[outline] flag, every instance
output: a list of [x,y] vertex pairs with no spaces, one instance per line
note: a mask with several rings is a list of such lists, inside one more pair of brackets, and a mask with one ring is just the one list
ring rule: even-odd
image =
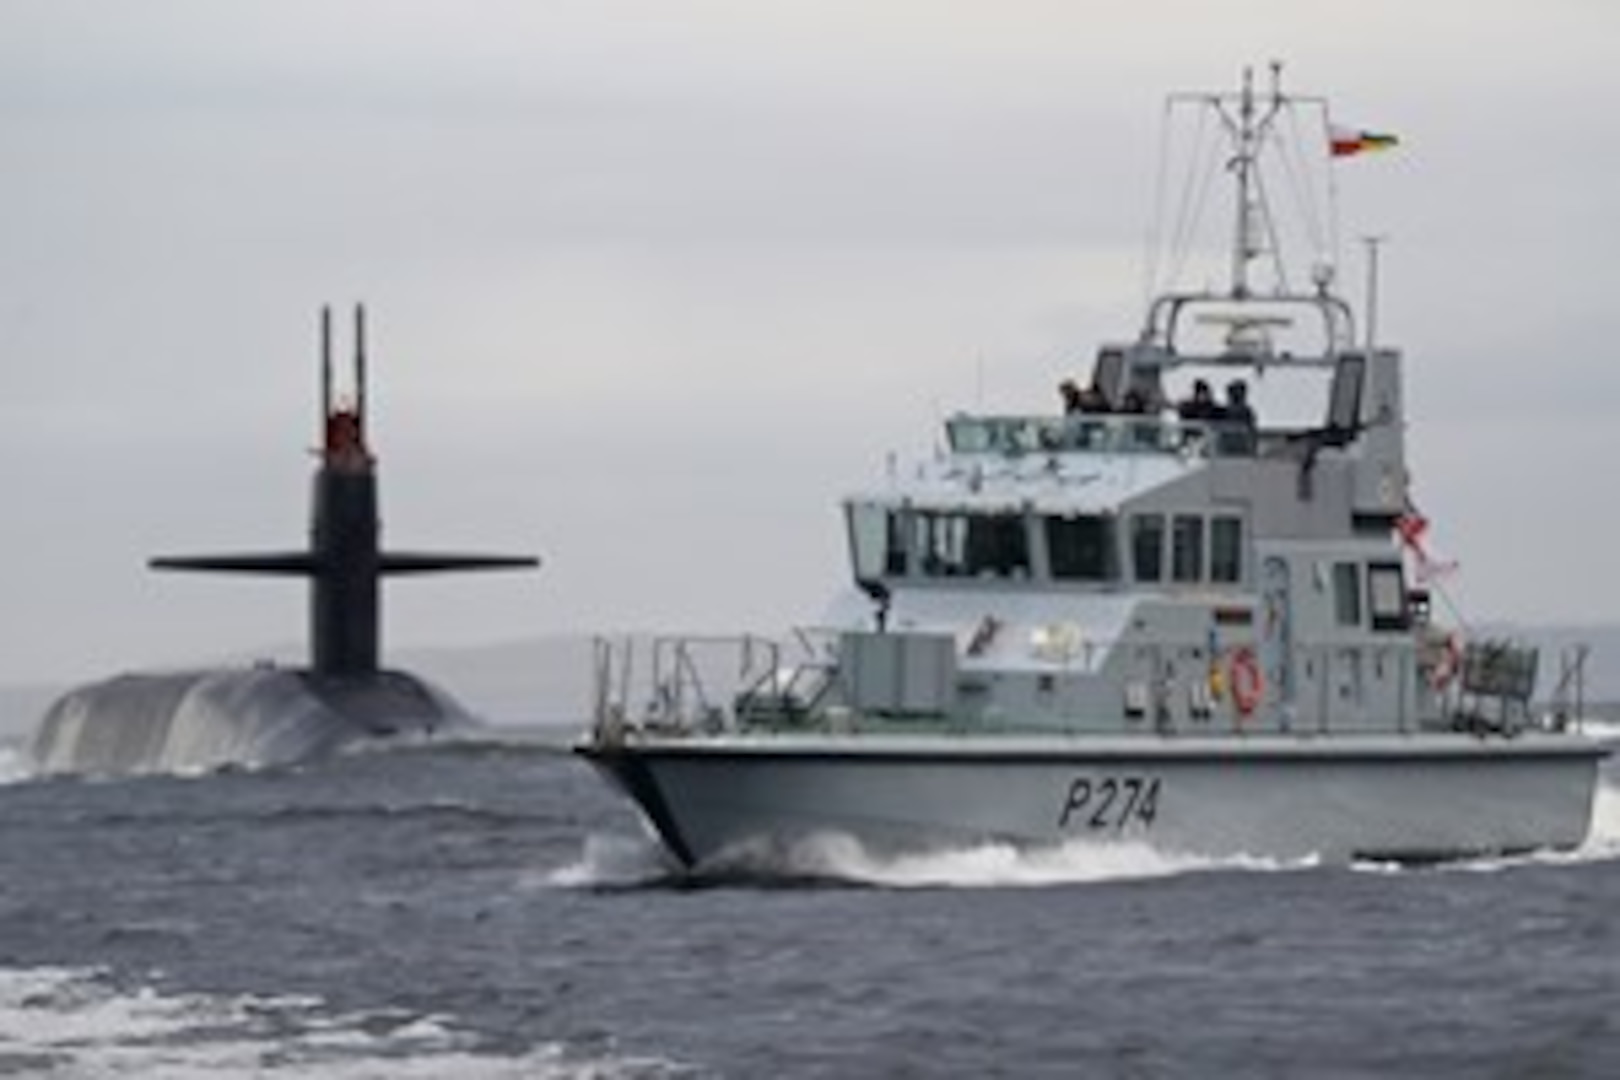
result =
[[1344,128],[1337,125],[1329,125],[1329,139],[1331,156],[1336,158],[1355,155],[1365,152],[1385,150],[1393,148],[1399,144],[1398,137],[1392,134]]
[[1436,560],[1429,552],[1426,545],[1426,538],[1430,524],[1428,519],[1409,501],[1405,512],[1398,516],[1393,527],[1402,545],[1413,557],[1415,580],[1425,584],[1447,576],[1457,570],[1460,564],[1455,560]]

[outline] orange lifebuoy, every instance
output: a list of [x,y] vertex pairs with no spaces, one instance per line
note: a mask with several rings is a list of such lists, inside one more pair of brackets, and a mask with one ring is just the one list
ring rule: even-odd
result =
[[1234,705],[1241,716],[1246,718],[1252,714],[1258,706],[1264,693],[1264,680],[1254,653],[1250,648],[1242,647],[1235,651],[1230,662],[1230,687]]

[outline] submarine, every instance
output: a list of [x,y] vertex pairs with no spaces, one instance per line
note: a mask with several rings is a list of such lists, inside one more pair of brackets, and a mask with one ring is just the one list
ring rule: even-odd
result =
[[447,692],[410,673],[380,666],[381,580],[386,577],[452,572],[531,569],[539,566],[538,557],[380,550],[376,460],[367,440],[365,311],[355,306],[352,402],[334,399],[331,309],[323,307],[320,318],[320,442],[313,486],[311,538],[307,550],[153,558],[150,569],[297,577],[310,581],[310,655],[307,668],[271,665],[123,674],[71,690],[47,708],[31,747],[36,775],[184,773],[294,765],[363,743],[428,737],[476,726],[477,720]]

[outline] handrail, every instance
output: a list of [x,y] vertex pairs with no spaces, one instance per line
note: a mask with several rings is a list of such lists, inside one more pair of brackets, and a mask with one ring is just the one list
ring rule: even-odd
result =
[[1353,311],[1345,300],[1331,293],[1236,296],[1210,292],[1166,293],[1156,298],[1150,306],[1142,334],[1142,340],[1167,350],[1171,359],[1175,357],[1177,327],[1183,312],[1188,307],[1208,305],[1229,308],[1235,305],[1257,308],[1299,306],[1315,309],[1322,316],[1324,349],[1321,358],[1268,353],[1249,355],[1237,351],[1226,356],[1234,365],[1252,367],[1293,366],[1317,366],[1331,362],[1338,354],[1351,348],[1355,338]]
[[1076,451],[1134,454],[1152,453],[1208,458],[1221,455],[1220,434],[1242,428],[1240,422],[1216,420],[1192,421],[1159,412],[1132,413],[1102,412],[1064,415],[983,415],[960,413],[946,419],[947,441],[953,454],[997,454],[1010,457]]
[[[1459,680],[1441,682],[1420,648],[1410,651],[1395,672],[1395,700],[1361,685],[1368,666],[1365,641],[1294,644],[1284,656],[1262,642],[1236,638],[1211,653],[1208,637],[1150,641],[1120,637],[1086,640],[1085,647],[1106,656],[1118,647],[1137,652],[1134,665],[1116,666],[1103,662],[1064,669],[1074,678],[1106,676],[1120,700],[1118,713],[1107,707],[1078,719],[1078,730],[1123,733],[1142,732],[1211,731],[1227,726],[1235,737],[1266,729],[1321,734],[1379,727],[1381,715],[1400,733],[1440,728],[1507,733],[1537,726],[1563,729],[1580,718],[1569,716],[1567,706],[1540,720],[1518,707],[1487,718],[1479,712],[1480,694],[1460,694]],[[848,707],[833,635],[858,631],[813,628],[796,630],[787,644],[754,634],[595,638],[595,729],[598,740],[617,741],[636,731],[682,734],[784,726],[839,728],[873,720]],[[1244,653],[1258,668],[1258,706],[1251,711],[1238,709],[1235,665]],[[968,705],[939,714],[940,724],[973,725],[978,714]],[[1034,708],[1029,717],[1011,718],[1036,730],[1065,724]],[[960,668],[964,686],[982,678],[982,669]],[[989,729],[1006,723],[986,720]],[[1189,665],[1189,654],[1203,659]]]
[[660,635],[616,639],[599,636],[592,641],[596,672],[593,714],[598,735],[619,736],[626,726],[679,729],[728,725],[734,720],[734,694],[747,685],[761,686],[780,666],[781,645],[757,635]]

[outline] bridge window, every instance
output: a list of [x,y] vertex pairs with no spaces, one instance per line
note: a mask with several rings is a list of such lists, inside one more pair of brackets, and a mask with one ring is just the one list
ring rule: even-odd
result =
[[906,572],[907,558],[902,512],[896,509],[874,504],[859,503],[848,506],[848,521],[856,581],[874,581],[883,577],[903,576]]
[[1136,514],[1131,517],[1130,534],[1131,553],[1134,579],[1139,582],[1155,583],[1164,580],[1165,517],[1161,514]]
[[1411,626],[1407,603],[1407,596],[1401,564],[1397,562],[1384,563],[1370,563],[1367,568],[1369,605],[1372,628],[1379,631],[1405,631]]
[[956,512],[919,511],[913,514],[915,547],[921,573],[930,577],[1029,577],[1030,559],[1025,518],[1020,514],[971,514]]
[[1174,515],[1172,527],[1172,582],[1195,584],[1203,581],[1204,547],[1204,519],[1197,515]]
[[1074,517],[1049,516],[1045,520],[1045,531],[1052,579],[1066,581],[1104,582],[1116,580],[1118,576],[1114,522],[1111,518],[1093,515]]
[[1358,627],[1362,624],[1360,580],[1360,565],[1352,562],[1334,563],[1333,572],[1334,601],[1337,625],[1344,627]]
[[1213,583],[1236,584],[1242,580],[1243,536],[1242,519],[1234,516],[1216,516],[1210,520],[1210,578]]

